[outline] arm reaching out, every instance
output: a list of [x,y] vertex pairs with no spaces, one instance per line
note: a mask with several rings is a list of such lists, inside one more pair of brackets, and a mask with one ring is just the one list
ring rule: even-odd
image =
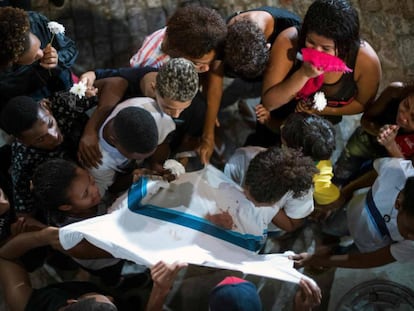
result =
[[154,265],[151,269],[151,275],[154,283],[147,306],[146,311],[162,311],[165,300],[169,293],[173,283],[177,274],[182,268],[188,265],[185,263],[180,263],[176,262],[172,264],[167,264],[161,261]]

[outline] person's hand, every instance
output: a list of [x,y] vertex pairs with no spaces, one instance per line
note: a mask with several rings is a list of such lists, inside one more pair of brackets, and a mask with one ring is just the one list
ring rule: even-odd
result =
[[96,96],[98,93],[98,87],[97,89],[94,85],[95,79],[96,81],[96,76],[94,71],[87,71],[80,76],[79,80],[82,81],[86,82],[87,89],[85,93],[85,96],[88,98],[94,96]]
[[295,112],[304,112],[310,114],[318,114],[318,112],[315,108],[314,110],[313,107],[312,103],[309,102],[304,100],[300,100],[297,104],[295,108]]
[[314,255],[306,252],[298,254],[297,254],[290,256],[288,258],[294,261],[294,266],[296,269],[311,265],[312,260]]
[[161,260],[151,268],[151,276],[155,287],[165,293],[168,293],[170,290],[177,274],[182,268],[188,265],[184,263],[175,262],[171,264],[167,264]]
[[28,232],[41,230],[46,227],[46,225],[33,218],[29,216],[24,216],[26,217],[19,217],[10,227],[11,232],[11,236],[14,236],[24,232]]
[[313,310],[311,309],[319,305],[320,305],[322,297],[321,291],[318,285],[314,282],[310,280],[302,278],[299,283],[299,288],[295,296],[294,305],[294,311],[302,311]]
[[334,211],[344,206],[345,202],[345,197],[341,194],[339,198],[333,202],[329,204],[321,205],[315,203],[315,208],[311,215],[308,217],[312,220],[318,222],[326,220]]
[[88,168],[94,167],[97,168],[102,162],[102,155],[101,151],[99,147],[99,138],[97,133],[89,134],[91,133],[84,133],[81,138],[79,142],[78,152],[77,154],[79,163],[81,163],[83,167]]
[[227,212],[222,212],[218,214],[207,214],[205,217],[206,219],[216,225],[224,228],[228,230],[232,229],[233,227],[233,219],[229,213]]
[[142,176],[149,176],[149,178],[153,179],[157,179],[164,180],[170,182],[176,179],[176,175],[172,174],[170,170],[163,169],[159,170],[153,170],[145,168],[138,168],[140,169],[136,169],[132,172],[133,176],[133,182],[135,182],[139,180]]
[[3,190],[0,187],[0,215],[2,215],[7,212],[10,208],[10,204],[8,199]]
[[311,63],[307,62],[303,62],[303,63],[300,69],[305,76],[309,78],[314,78],[323,74],[324,72],[323,68],[318,68],[312,65]]
[[379,132],[377,136],[377,141],[382,145],[385,147],[389,146],[394,143],[395,143],[395,139],[397,135],[399,129],[399,125],[390,124],[386,124],[380,128]]
[[58,63],[58,54],[55,48],[49,43],[45,48],[43,51],[43,56],[40,60],[40,66],[46,69],[52,69],[56,67]]
[[200,145],[198,149],[197,148],[198,155],[199,153],[201,163],[205,165],[209,163],[211,157],[214,150],[214,138],[211,138],[203,137]]
[[270,120],[271,116],[270,111],[261,104],[258,104],[255,108],[256,115],[258,122],[262,123],[260,124],[265,124]]

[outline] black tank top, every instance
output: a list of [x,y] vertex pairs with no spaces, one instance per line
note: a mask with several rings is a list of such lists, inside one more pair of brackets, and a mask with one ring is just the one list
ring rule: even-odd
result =
[[[236,12],[227,18],[227,23],[234,17],[242,13],[254,11],[264,11],[272,15],[274,22],[274,28],[272,33],[267,40],[268,43],[273,44],[279,34],[284,30],[288,28],[293,26],[298,27],[301,23],[300,17],[293,13],[286,10],[274,7],[267,6],[263,6],[258,8],[242,11]],[[239,76],[226,66],[225,65],[224,70],[225,76],[235,78]],[[264,76],[260,76],[253,79],[243,79],[249,81],[262,81],[263,77]]]

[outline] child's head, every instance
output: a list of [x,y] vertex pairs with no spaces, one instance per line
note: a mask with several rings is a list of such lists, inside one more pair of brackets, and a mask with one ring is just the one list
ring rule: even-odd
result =
[[240,311],[262,311],[262,304],[255,285],[253,283],[237,277],[229,276],[222,280],[209,294],[209,310],[214,311],[227,311],[231,310]]
[[290,148],[301,149],[304,155],[312,157],[313,160],[317,161],[329,159],[335,149],[335,131],[331,122],[317,115],[312,115],[302,112],[294,113],[289,115],[281,129],[281,137],[284,144]]
[[105,295],[91,292],[81,296],[76,299],[68,300],[68,304],[61,310],[72,311],[117,311],[118,309],[113,303],[111,299]]
[[408,132],[414,132],[414,85],[409,85],[404,88],[403,97],[399,105],[396,120],[396,124],[400,126],[403,129]]
[[280,200],[287,192],[292,191],[294,197],[299,197],[307,192],[313,186],[313,175],[318,172],[313,161],[310,157],[304,156],[301,151],[287,147],[281,148],[277,147],[273,147],[257,154],[250,162],[246,175],[244,186],[249,198],[257,204],[272,204]]
[[6,104],[1,113],[1,123],[5,131],[14,136],[23,144],[29,147],[48,150],[52,150],[54,149],[63,142],[63,137],[55,119],[48,105],[48,101],[44,100],[37,102],[29,96],[18,96],[9,100]]
[[153,154],[158,144],[158,130],[155,120],[149,112],[139,107],[128,107],[123,109],[109,122],[111,125],[111,142],[119,152],[127,158],[141,161]]
[[173,58],[161,67],[156,77],[155,91],[156,93],[156,99],[161,108],[164,112],[172,117],[177,118],[183,110],[189,107],[199,88],[199,80],[198,75],[192,62],[183,58]]
[[83,214],[89,210],[97,206],[101,199],[99,191],[93,177],[85,170],[72,162],[62,159],[54,159],[44,162],[35,169],[32,179],[32,191],[40,206],[47,211],[54,212],[54,211],[67,212],[73,214]]
[[218,12],[210,8],[193,5],[189,5],[184,7],[178,8],[176,12],[168,19],[166,34],[166,39],[163,43],[163,51],[173,57],[183,57],[193,62],[198,72],[203,72],[208,71],[211,63],[215,58],[217,51],[223,43],[226,35],[227,30],[225,22]]
[[249,79],[254,78],[262,74],[265,68],[269,58],[269,45],[268,45],[264,34],[257,24],[245,18],[237,20],[228,26],[228,31],[224,48],[224,64],[226,68],[226,72],[229,71],[240,77]]
[[40,46],[41,44],[39,39],[34,34],[30,32],[30,24],[28,14],[23,9],[8,7],[2,7],[0,10],[0,68],[4,68],[14,63],[25,65],[29,65],[43,57],[43,52]]
[[414,177],[409,177],[406,181],[405,185],[403,189],[399,194],[397,198],[395,206],[398,210],[397,223],[400,234],[406,239],[410,240],[414,240],[414,187]]
[[329,47],[327,43],[320,47],[321,51],[330,54],[335,55],[342,59],[346,59],[350,51],[360,44],[360,36],[359,31],[360,27],[358,14],[355,8],[346,0],[316,0],[309,7],[303,21],[299,42],[300,47],[318,48],[317,39],[315,36],[322,36],[324,40],[332,40],[333,47]]

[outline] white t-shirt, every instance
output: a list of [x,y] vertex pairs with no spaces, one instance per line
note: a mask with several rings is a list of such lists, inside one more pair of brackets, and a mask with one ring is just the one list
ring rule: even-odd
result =
[[414,241],[404,239],[399,232],[397,224],[397,220],[398,210],[395,209],[395,202],[399,193],[404,187],[407,178],[414,175],[414,169],[410,160],[394,158],[382,158],[374,161],[374,168],[378,172],[378,176],[372,187],[372,191],[373,199],[378,210],[382,216],[387,215],[390,217],[390,221],[386,223],[391,239],[387,236],[383,237],[378,230],[375,223],[367,211],[366,202],[366,194],[370,188],[365,188],[355,193],[353,197],[347,206],[347,217],[349,230],[359,250],[364,253],[374,251],[387,246],[391,244],[390,248],[392,256],[399,262],[414,261]]
[[[291,191],[287,192],[282,198],[271,207],[275,213],[274,216],[278,213],[280,209],[284,210],[287,216],[293,219],[299,219],[304,218],[311,214],[314,208],[313,195],[313,190],[311,187],[306,194],[297,198],[293,198],[293,192]],[[260,152],[265,151],[265,148],[256,146],[249,146],[247,147],[238,148],[225,166],[224,171],[225,175],[241,186],[244,184],[246,173],[251,160]],[[274,225],[272,229],[277,229]],[[258,209],[262,209],[265,207],[261,207]],[[268,224],[272,222],[269,220]]]
[[117,105],[104,122],[99,131],[99,142],[102,155],[102,163],[99,167],[90,169],[90,172],[95,179],[101,195],[103,196],[108,187],[112,184],[116,172],[122,172],[125,167],[127,167],[131,160],[122,155],[118,150],[106,142],[103,136],[103,129],[108,122],[112,119],[122,110],[129,107],[140,107],[150,112],[154,119],[158,130],[158,144],[163,143],[168,135],[175,130],[175,124],[171,117],[163,112],[161,110],[154,99],[146,97],[138,97],[129,99]]

